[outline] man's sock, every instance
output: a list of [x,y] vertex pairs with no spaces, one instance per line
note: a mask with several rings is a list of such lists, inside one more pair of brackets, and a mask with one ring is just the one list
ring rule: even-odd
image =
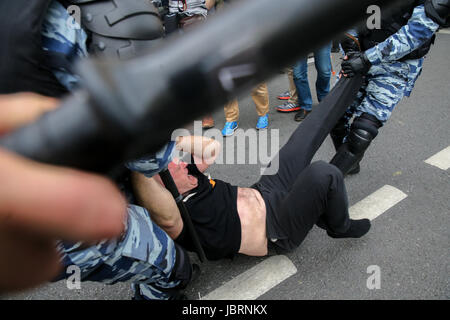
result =
[[330,237],[335,238],[359,238],[366,234],[369,230],[371,226],[371,223],[369,219],[363,219],[359,220],[350,220],[350,228],[344,233],[336,233],[329,231],[327,231],[327,233]]

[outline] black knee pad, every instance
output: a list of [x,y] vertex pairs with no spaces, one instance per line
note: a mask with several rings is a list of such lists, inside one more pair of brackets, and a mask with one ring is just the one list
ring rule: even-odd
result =
[[369,132],[363,129],[352,129],[348,135],[346,144],[348,145],[348,148],[353,154],[358,155],[363,154],[367,149],[371,143],[374,138],[374,136]]
[[353,122],[345,143],[340,146],[336,154],[330,163],[338,167],[344,175],[354,169],[362,159],[366,150],[378,133],[378,130],[383,124],[375,117],[366,113],[364,113]]
[[341,172],[345,175],[354,169],[359,163],[362,159],[373,138],[372,134],[362,129],[352,129],[347,137],[346,143],[342,144],[333,158],[330,163],[334,165],[341,170]]
[[363,114],[354,120],[352,125],[351,128],[352,131],[358,129],[363,130],[370,133],[373,136],[372,141],[378,134],[378,129],[382,127],[383,124],[374,116],[366,113],[363,113]]
[[347,141],[349,146],[349,150],[357,155],[365,152],[365,151],[369,146],[371,142],[378,134],[378,130],[383,124],[375,117],[367,113],[363,113],[362,115],[354,120],[347,138]]

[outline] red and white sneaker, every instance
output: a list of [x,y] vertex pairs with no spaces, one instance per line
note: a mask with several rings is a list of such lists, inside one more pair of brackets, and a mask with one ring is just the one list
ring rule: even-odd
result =
[[287,91],[283,93],[278,96],[277,97],[278,100],[289,100],[291,98],[290,93],[291,92]]
[[285,103],[281,105],[276,107],[276,110],[280,112],[285,112],[285,113],[297,111],[301,109],[299,105],[294,103],[288,102]]

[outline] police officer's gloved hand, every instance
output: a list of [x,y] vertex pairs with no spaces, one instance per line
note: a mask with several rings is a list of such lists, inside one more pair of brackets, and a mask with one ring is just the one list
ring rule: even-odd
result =
[[364,52],[350,52],[348,55],[348,59],[342,63],[342,71],[345,77],[349,78],[353,77],[358,74],[364,75],[367,74],[372,65],[368,59]]
[[357,52],[361,51],[361,50],[358,38],[348,33],[345,33],[340,42],[342,48],[346,55],[352,52]]

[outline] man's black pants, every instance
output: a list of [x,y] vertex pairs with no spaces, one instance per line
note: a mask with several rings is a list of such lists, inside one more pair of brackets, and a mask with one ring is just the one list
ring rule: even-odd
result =
[[348,200],[343,176],[339,169],[332,165],[322,161],[311,164],[311,160],[331,130],[342,116],[353,100],[362,82],[360,77],[349,79],[341,79],[329,94],[298,127],[291,136],[287,143],[281,148],[277,156],[279,168],[275,175],[263,175],[259,181],[253,186],[260,191],[265,201],[267,212],[267,237],[271,240],[277,239],[276,245],[286,250],[291,250],[297,248],[315,224],[322,228],[337,233],[345,233],[351,225],[348,210]]

